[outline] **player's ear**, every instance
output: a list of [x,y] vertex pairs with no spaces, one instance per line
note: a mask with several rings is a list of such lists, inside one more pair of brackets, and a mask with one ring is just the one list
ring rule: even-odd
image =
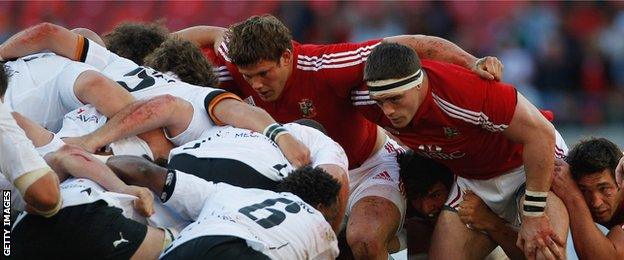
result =
[[292,57],[293,55],[291,50],[290,49],[286,49],[282,54],[280,58],[280,60],[282,64],[280,65],[289,65],[291,63]]

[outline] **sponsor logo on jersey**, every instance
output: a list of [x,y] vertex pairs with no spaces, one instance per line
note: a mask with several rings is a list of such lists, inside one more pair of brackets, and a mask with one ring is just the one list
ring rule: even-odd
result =
[[454,151],[449,153],[448,151],[443,151],[443,150],[440,146],[434,145],[422,144],[424,145],[419,145],[417,150],[418,154],[422,155],[422,156],[434,159],[444,160],[448,160],[457,159],[464,157],[467,153],[459,151]]
[[122,232],[119,232],[120,238],[120,239],[113,242],[113,245],[115,248],[122,243],[129,243],[129,241],[123,238]]
[[94,122],[96,125],[99,121],[99,117],[95,115],[89,115],[91,116],[83,115],[78,115],[77,118],[82,121],[86,123],[89,122]]
[[381,179],[389,181],[394,181],[391,177],[389,173],[386,171],[384,171],[377,174],[377,175],[372,178],[373,179]]
[[300,111],[302,112],[302,116],[305,118],[312,118],[316,116],[316,110],[312,101],[313,100],[307,99],[302,99],[302,100],[297,103],[299,103]]
[[443,127],[443,129],[446,139],[453,139],[460,135],[460,133],[458,129],[457,128],[449,127]]

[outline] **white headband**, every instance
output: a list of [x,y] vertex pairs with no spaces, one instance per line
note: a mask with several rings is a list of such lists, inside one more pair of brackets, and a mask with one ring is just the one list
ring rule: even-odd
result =
[[403,78],[395,79],[387,79],[383,80],[371,81],[367,82],[369,93],[369,95],[378,95],[387,94],[404,91],[412,88],[422,83],[423,77],[422,69],[418,69],[415,73],[410,75]]

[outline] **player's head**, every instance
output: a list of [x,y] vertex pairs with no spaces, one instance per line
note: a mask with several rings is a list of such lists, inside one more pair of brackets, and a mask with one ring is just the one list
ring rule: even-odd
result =
[[313,128],[320,131],[321,132],[326,135],[327,135],[327,131],[326,130],[322,124],[314,120],[305,118],[301,118],[303,119],[299,119],[292,122],[295,123]]
[[227,32],[226,37],[228,46],[228,56],[237,67],[245,79],[259,95],[264,101],[274,101],[279,98],[290,75],[293,56],[292,36],[290,30],[274,16],[268,15],[261,16],[254,16],[242,22],[232,25]]
[[433,219],[440,213],[448,196],[453,178],[451,170],[445,166],[431,159],[408,152],[400,158],[400,181],[403,192],[406,196],[407,200],[419,216]]
[[341,210],[339,210],[337,201],[339,192],[341,185],[331,175],[321,168],[306,166],[295,170],[292,172],[278,184],[277,190],[281,192],[289,192],[295,194],[308,204],[322,212],[328,222],[332,222],[335,218],[342,217]]
[[3,63],[0,63],[0,97],[3,97],[8,87],[8,77],[6,72],[5,67]]
[[616,183],[615,170],[619,161],[622,156],[622,152],[615,144],[604,138],[592,138],[582,141],[573,148],[568,154],[565,160],[570,166],[570,170],[580,189],[591,211],[593,217],[595,222],[604,223],[610,221],[619,208],[622,197],[621,187]]
[[215,87],[218,83],[217,76],[214,74],[212,66],[202,53],[198,46],[186,40],[175,37],[170,37],[151,53],[144,58],[144,65],[155,69],[162,72],[170,72],[174,74],[181,80],[185,82],[200,86]]
[[166,27],[157,22],[148,24],[125,22],[119,25],[103,37],[106,44],[107,49],[120,56],[131,60],[139,65],[143,65],[143,59],[163,42],[167,39],[169,33]]
[[421,68],[420,60],[414,50],[406,46],[395,43],[382,43],[374,48],[367,60],[364,75],[364,79],[367,83],[370,96],[380,106],[384,113],[390,120],[394,127],[401,128],[407,126],[411,121],[419,107],[419,95],[427,94],[421,88],[425,75]]

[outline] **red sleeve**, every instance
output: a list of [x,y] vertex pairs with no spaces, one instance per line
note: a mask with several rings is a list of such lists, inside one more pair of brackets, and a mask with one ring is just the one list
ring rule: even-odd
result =
[[[490,122],[494,125],[509,125],[514,115],[517,102],[517,91],[512,85],[504,83],[483,80],[486,84],[486,95],[483,109],[483,113],[488,117]],[[487,119],[486,121],[483,123],[487,123]],[[487,129],[486,126],[483,127]]]
[[324,45],[320,46],[309,53],[298,55],[298,68],[313,68],[318,69],[325,81],[332,89],[337,96],[344,98],[349,98],[351,90],[358,88],[363,82],[365,63],[373,48],[379,44],[382,38],[359,43],[347,43]]
[[234,81],[230,71],[225,60],[221,55],[217,55],[213,49],[209,47],[202,49],[203,55],[209,60],[213,66],[213,71],[218,78],[219,82],[219,88],[223,89],[230,92],[234,93],[240,96],[240,90],[238,86]]

